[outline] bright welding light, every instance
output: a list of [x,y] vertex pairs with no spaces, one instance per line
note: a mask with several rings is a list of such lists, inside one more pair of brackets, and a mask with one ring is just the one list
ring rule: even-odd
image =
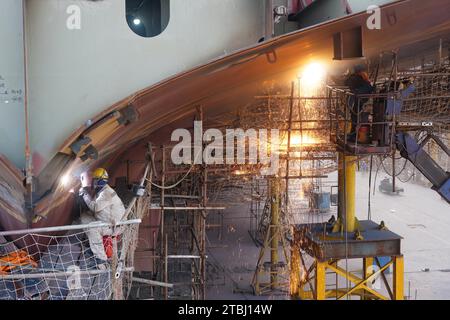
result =
[[65,187],[70,183],[71,179],[70,175],[68,174],[66,174],[61,177],[60,182],[61,186]]
[[239,170],[235,170],[233,173],[233,174],[238,176],[243,175],[247,174],[246,173],[245,171]]
[[293,147],[308,145],[317,144],[317,140],[313,137],[307,134],[300,135],[298,134],[296,135],[292,135],[291,138],[291,146],[295,146]]
[[141,20],[139,18],[135,18],[133,21],[133,24],[137,26],[141,24]]
[[302,86],[315,87],[321,84],[324,80],[326,75],[326,71],[323,65],[319,63],[311,63],[304,68],[300,76],[299,77],[302,82]]
[[[304,135],[298,134],[293,134],[290,138],[290,146],[293,147],[301,147],[317,144],[320,142],[315,138],[313,137],[308,134],[302,134]],[[280,146],[280,150],[284,151],[287,149],[288,145],[288,138],[284,139]]]

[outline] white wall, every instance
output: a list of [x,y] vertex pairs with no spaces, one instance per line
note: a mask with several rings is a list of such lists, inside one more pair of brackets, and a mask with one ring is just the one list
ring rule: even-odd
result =
[[353,13],[357,13],[359,12],[366,11],[370,5],[376,5],[380,6],[384,5],[388,3],[394,2],[397,0],[363,0],[365,1],[357,0],[348,0],[349,4],[352,9]]
[[23,73],[23,38],[22,1],[14,0],[0,0],[0,153],[6,156],[20,168],[24,167],[25,158],[24,153],[24,139],[25,135],[23,97],[24,86]]
[[[119,100],[136,91],[156,83],[168,77],[240,48],[255,44],[262,37],[264,29],[264,0],[171,0],[171,17],[167,29],[160,35],[154,38],[141,38],[130,30],[125,19],[125,0],[106,0],[94,2],[62,0],[27,0],[29,53],[29,78],[31,125],[31,139],[32,149],[45,159],[49,159],[68,136],[88,119]],[[69,4],[79,4],[82,10],[81,30],[67,30],[66,25],[66,10]]]

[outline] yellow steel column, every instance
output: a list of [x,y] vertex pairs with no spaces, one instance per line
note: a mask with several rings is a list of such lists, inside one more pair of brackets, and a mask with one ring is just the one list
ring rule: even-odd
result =
[[300,249],[297,244],[293,244],[291,247],[290,276],[290,293],[291,297],[296,298],[300,297],[299,296],[300,284],[301,279],[300,278],[301,266]]
[[[372,257],[365,257],[367,258],[363,258],[363,279],[366,279],[374,273],[374,266],[373,268],[374,258]],[[367,300],[367,299],[364,294],[361,298],[363,299],[361,300]],[[369,286],[369,283],[366,284]]]
[[326,268],[327,262],[323,262],[317,261],[316,266],[316,275],[315,279],[316,295],[316,300],[325,300],[326,298]]
[[364,278],[366,278],[370,276],[370,275],[374,273],[373,265],[374,261],[374,258],[372,257],[367,257],[363,259],[363,270]]
[[271,247],[271,289],[276,289],[278,286],[278,265],[279,259],[278,255],[279,243],[279,226],[280,204],[280,183],[279,178],[276,177],[271,180],[271,223],[270,227]]
[[397,257],[393,257],[394,263],[393,288],[394,294],[394,299],[397,300],[404,300],[404,260],[403,256],[395,256]]
[[340,223],[340,230],[334,230],[335,232],[340,231],[355,232],[357,228],[357,222],[355,212],[356,175],[357,157],[344,155],[343,153],[339,153],[339,164],[338,179],[339,191],[338,195],[339,199],[338,208],[338,215]]

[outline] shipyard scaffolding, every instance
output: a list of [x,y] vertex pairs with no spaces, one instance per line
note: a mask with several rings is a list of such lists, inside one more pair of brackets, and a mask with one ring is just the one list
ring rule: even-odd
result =
[[[212,276],[207,273],[220,272],[221,267],[207,260],[207,230],[216,231],[219,239],[222,235],[223,225],[223,212],[227,207],[209,205],[209,200],[215,198],[215,194],[220,191],[220,186],[213,182],[209,183],[210,179],[214,181],[215,175],[225,170],[219,167],[193,163],[188,165],[174,165],[170,157],[173,150],[173,145],[164,145],[152,148],[152,162],[156,172],[149,181],[152,186],[150,210],[159,213],[159,223],[156,247],[152,258],[155,269],[153,279],[134,279],[137,281],[152,288],[152,298],[168,300],[205,300],[207,281]],[[202,108],[198,106],[196,117],[198,121],[203,120]],[[194,154],[194,159],[198,158],[198,154]],[[193,144],[191,150],[196,150]]]
[[[266,174],[261,166],[242,165],[239,170],[232,172],[233,180],[240,180],[249,188],[249,195],[246,200],[249,204],[249,234],[260,249],[252,282],[253,292],[258,295],[289,295],[289,277],[290,271],[289,244],[292,239],[292,228],[296,221],[323,221],[325,214],[332,213],[331,196],[334,184],[323,183],[322,179],[335,170],[335,146],[323,138],[324,129],[329,134],[329,119],[325,101],[321,103],[321,107],[315,109],[310,106],[309,100],[319,101],[321,99],[301,97],[299,84],[291,83],[291,95],[283,95],[275,93],[283,89],[275,84],[269,85],[260,96],[255,96],[255,102],[239,109],[236,114],[230,114],[228,123],[222,115],[221,121],[228,128],[240,128],[248,133],[253,129],[276,130],[280,132],[279,142],[269,141],[269,145],[274,146],[278,143],[276,152],[280,159],[276,172]],[[262,141],[248,135],[248,145],[261,145]],[[312,93],[307,87],[304,92]]]

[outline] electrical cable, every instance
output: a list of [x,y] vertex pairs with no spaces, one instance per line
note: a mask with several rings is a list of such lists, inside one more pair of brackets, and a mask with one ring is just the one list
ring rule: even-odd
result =
[[172,185],[168,186],[161,186],[155,183],[148,179],[145,179],[149,182],[154,186],[160,189],[167,190],[173,189],[183,182],[189,175],[192,171],[196,164],[195,164],[198,159],[200,154],[201,154],[201,150],[199,153],[197,153],[196,157],[193,163],[188,171],[179,181]]

